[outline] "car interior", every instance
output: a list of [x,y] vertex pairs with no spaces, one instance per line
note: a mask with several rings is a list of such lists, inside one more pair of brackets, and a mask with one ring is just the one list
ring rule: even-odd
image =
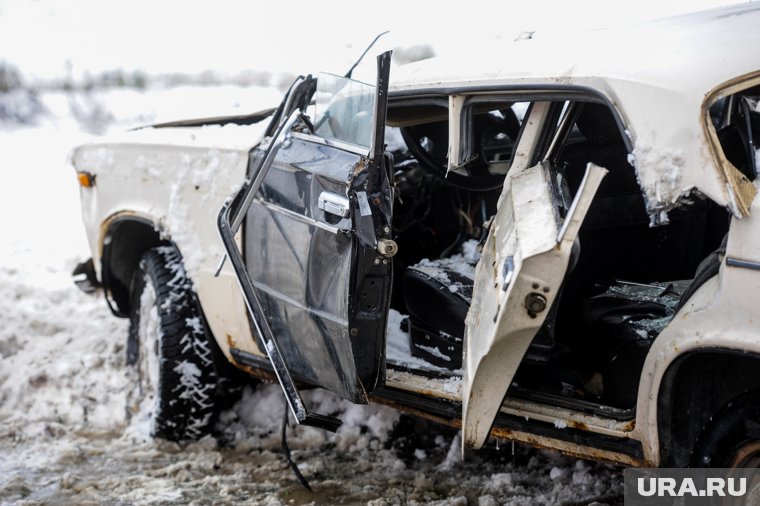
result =
[[[590,161],[608,170],[584,220],[561,290],[524,359],[508,395],[627,419],[634,411],[641,369],[650,345],[694,291],[717,272],[729,223],[729,213],[695,191],[654,223],[637,181],[629,142],[609,106],[595,98],[567,100],[553,100],[554,117],[536,160],[549,163],[563,198],[570,203]],[[465,130],[470,137],[470,154],[457,172],[447,174],[449,137],[447,96],[390,102],[387,121],[387,149],[392,155],[395,186],[394,237],[399,247],[394,263],[394,283],[391,308],[402,316],[398,329],[389,329],[389,336],[399,332],[409,341],[410,355],[431,365],[418,373],[444,377],[461,375],[465,319],[471,300],[479,247],[485,240],[524,119],[531,114],[531,101],[485,100],[472,103]],[[756,93],[746,93],[741,98],[723,100],[710,109],[728,157],[752,180],[756,172],[754,153],[759,129]],[[389,355],[388,368],[410,369],[409,363]]]

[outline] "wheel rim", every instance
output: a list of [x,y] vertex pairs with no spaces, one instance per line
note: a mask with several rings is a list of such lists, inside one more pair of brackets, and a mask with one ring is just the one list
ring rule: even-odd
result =
[[[758,441],[753,441],[743,445],[739,450],[735,452],[729,464],[730,469],[760,468],[760,440]],[[760,477],[754,476],[747,485],[748,494],[741,498],[726,498],[720,504],[732,505],[733,504],[757,504],[760,499]]]
[[138,359],[136,364],[137,380],[137,392],[136,407],[141,421],[149,421],[149,428],[151,435],[154,431],[155,412],[158,408],[158,401],[160,366],[160,352],[159,348],[160,336],[160,323],[155,290],[150,280],[147,278],[140,299],[138,335]]
[[744,445],[734,454],[729,467],[734,468],[756,468],[760,467],[760,440],[758,441],[754,441]]

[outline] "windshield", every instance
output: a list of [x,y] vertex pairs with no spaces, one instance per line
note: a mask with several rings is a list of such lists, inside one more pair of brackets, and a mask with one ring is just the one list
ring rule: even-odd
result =
[[373,113],[376,90],[374,86],[346,78],[330,74],[320,73],[318,77],[316,94],[315,131],[318,135],[369,148],[371,143],[373,120]]

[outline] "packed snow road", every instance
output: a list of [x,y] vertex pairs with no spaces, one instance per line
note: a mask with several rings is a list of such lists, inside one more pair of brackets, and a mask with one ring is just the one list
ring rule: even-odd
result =
[[[501,442],[462,463],[456,431],[404,416],[383,406],[355,406],[317,390],[306,393],[307,400],[323,412],[340,416],[345,423],[335,435],[306,427],[288,428],[288,441],[292,455],[314,492],[304,490],[287,464],[281,448],[282,396],[274,385],[247,386],[240,401],[220,415],[214,436],[186,445],[149,440],[146,427],[126,419],[124,405],[130,375],[125,366],[126,321],[111,316],[101,298],[77,292],[68,273],[86,251],[80,222],[75,174],[65,165],[68,148],[86,137],[81,128],[121,127],[153,119],[154,115],[120,119],[118,110],[156,110],[157,104],[165,104],[165,93],[120,91],[85,97],[54,94],[40,97],[31,124],[0,123],[0,159],[7,180],[0,187],[0,371],[0,504],[239,504],[450,504],[454,505],[623,503],[621,469]],[[192,98],[214,90],[186,90],[187,104],[209,102]],[[227,89],[218,96],[236,96]]]

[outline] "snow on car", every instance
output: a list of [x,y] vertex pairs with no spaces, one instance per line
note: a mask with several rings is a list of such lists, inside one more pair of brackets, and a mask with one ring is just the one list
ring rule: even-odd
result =
[[342,421],[332,413],[315,413],[301,393],[305,386],[321,387],[355,403],[377,402],[462,429],[462,448],[480,448],[489,437],[509,439],[582,457],[635,466],[754,466],[760,433],[740,420],[758,419],[760,341],[754,326],[760,266],[756,177],[760,126],[760,63],[756,55],[760,9],[747,5],[708,11],[619,30],[590,32],[566,39],[520,41],[472,59],[424,61],[397,69],[388,81],[389,54],[380,55],[375,86],[327,74],[297,78],[279,106],[256,114],[160,124],[78,147],[71,156],[81,185],[82,213],[93,258],[76,270],[82,287],[102,286],[113,314],[129,318],[128,359],[136,371],[134,406],[144,406],[154,435],[173,440],[196,438],[209,430],[215,403],[239,371],[280,384],[292,415],[299,423],[335,431]]

